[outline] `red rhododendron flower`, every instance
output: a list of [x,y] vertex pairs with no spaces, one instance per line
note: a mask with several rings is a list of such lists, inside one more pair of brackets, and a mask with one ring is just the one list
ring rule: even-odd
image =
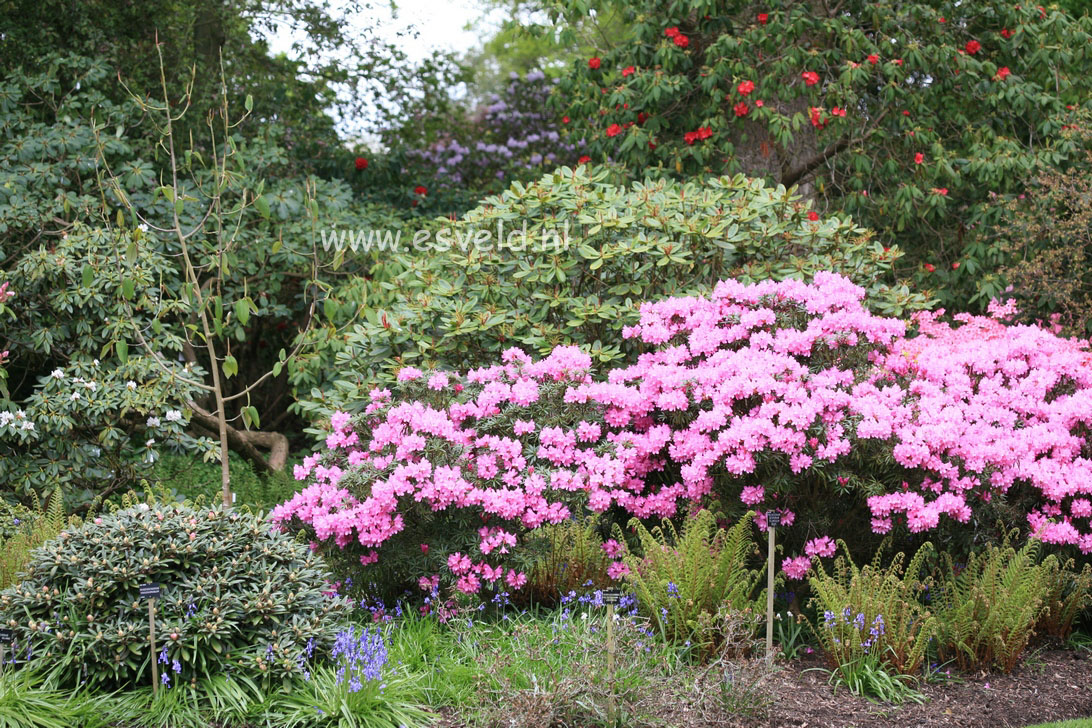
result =
[[965,49],[968,54],[973,55],[977,53],[981,48],[981,44],[976,40],[971,40],[965,45]]
[[931,273],[935,271],[935,267],[933,264],[927,263],[924,266],[925,270]]
[[746,116],[749,112],[749,107],[744,102],[738,102],[734,107],[734,112],[737,117],[741,117]]
[[355,166],[356,170],[360,171],[366,169],[369,163],[367,159],[363,157],[357,157],[355,160]]
[[666,28],[664,32],[665,36],[673,38],[679,35],[679,29],[675,26],[671,26],[673,27]]
[[648,147],[650,150],[654,150],[656,148],[656,144],[652,141],[650,140],[648,143]]
[[893,63],[897,65],[902,66],[904,62],[903,59],[895,59],[894,58]]
[[763,25],[767,24],[768,20],[768,13],[759,13],[757,16],[757,21]]
[[948,196],[948,188],[937,188],[933,187],[931,191],[935,194],[942,196]]
[[818,107],[809,107],[809,120],[813,127],[820,128],[825,127],[825,122],[822,118],[823,109]]
[[706,139],[711,137],[713,133],[711,127],[701,127],[698,131],[699,137],[702,139]]
[[588,61],[588,65],[592,70],[596,70],[600,68],[601,64],[601,59],[598,57],[593,57]]
[[563,116],[562,121],[563,124],[569,124],[570,122],[570,117],[566,115],[567,116]]
[[956,270],[960,267],[960,263],[961,262],[957,261],[952,263],[952,270]]
[[643,124],[650,116],[645,112],[639,112],[637,116],[637,124]]
[[763,107],[764,105],[764,101],[762,100],[756,100],[755,102],[755,106],[758,107]]
[[426,555],[429,551],[429,545],[425,543],[421,543],[420,546],[421,552]]
[[688,37],[680,33],[674,36],[673,41],[675,45],[681,48],[686,48],[689,43]]
[[905,110],[901,113],[905,116],[910,116],[910,112],[909,110]]
[[749,95],[755,88],[755,84],[751,80],[746,80],[737,85],[737,92],[744,96]]
[[833,116],[846,117],[847,113],[845,109],[837,107],[833,107],[831,110],[831,113]]
[[578,165],[584,164],[591,161],[591,160],[590,156],[582,156],[577,160]]
[[1014,32],[1008,29],[1009,28],[1005,28],[1000,31],[1001,36],[1007,39],[1011,38]]
[[818,73],[811,71],[804,71],[801,75],[807,86],[812,86],[819,82],[819,77]]
[[915,154],[914,160],[916,164],[920,165],[924,163],[924,154],[919,152]]
[[611,124],[606,130],[607,137],[612,137],[616,136],[622,132],[622,128],[618,123]]
[[1001,67],[998,71],[994,78],[999,81],[1005,80],[1011,73],[1010,69],[1007,67]]
[[871,54],[867,56],[867,60],[874,65],[879,62],[879,56],[876,54]]
[[427,189],[424,185],[419,185],[414,188],[414,193],[418,195],[427,195]]
[[807,214],[808,220],[813,221],[819,221],[819,214],[814,211],[809,211]]
[[940,23],[946,23],[946,18],[942,16],[938,19]]
[[635,67],[631,65],[622,70],[622,76],[627,77],[635,72]]

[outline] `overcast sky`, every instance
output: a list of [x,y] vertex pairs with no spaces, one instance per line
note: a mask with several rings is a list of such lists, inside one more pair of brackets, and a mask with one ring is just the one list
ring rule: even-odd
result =
[[[398,0],[396,8],[392,9],[390,2],[375,0],[368,19],[360,24],[366,27],[376,26],[382,39],[398,43],[412,61],[421,61],[437,49],[462,53],[480,46],[483,40],[481,28],[476,31],[468,29],[468,25],[483,18],[485,12],[478,0]],[[291,54],[292,32],[287,25],[268,37],[272,51]],[[358,125],[349,119],[342,119],[338,124],[344,136],[351,137],[359,133]],[[403,33],[416,32],[418,37],[408,41]],[[335,8],[341,3],[333,0],[332,4]]]

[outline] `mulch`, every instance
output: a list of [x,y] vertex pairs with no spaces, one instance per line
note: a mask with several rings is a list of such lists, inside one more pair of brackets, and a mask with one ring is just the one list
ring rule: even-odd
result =
[[824,666],[817,660],[799,660],[789,664],[771,683],[776,696],[767,719],[756,724],[779,728],[991,728],[1020,727],[1051,721],[1092,717],[1092,657],[1087,651],[1047,650],[1032,654],[1009,675],[987,674],[960,677],[960,682],[918,685],[916,689],[927,697],[925,704],[909,703],[897,706],[876,703],[851,695],[843,689],[833,693],[826,674],[806,668]]

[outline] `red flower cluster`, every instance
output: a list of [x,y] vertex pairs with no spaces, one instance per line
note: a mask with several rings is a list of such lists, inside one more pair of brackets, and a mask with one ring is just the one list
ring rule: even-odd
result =
[[766,25],[768,21],[768,13],[759,13],[757,16],[757,21],[762,25]]
[[665,36],[672,38],[675,45],[681,48],[686,48],[689,43],[689,38],[680,32],[677,26],[671,26],[673,27],[666,28],[664,32]]
[[948,188],[934,188],[930,191],[934,194],[941,196],[948,196]]
[[586,156],[581,156],[577,161],[578,165],[581,165],[591,161],[591,160],[590,156],[584,155]]
[[746,96],[750,94],[755,88],[754,82],[749,80],[745,80],[737,86],[737,90],[741,95]]
[[879,55],[875,54],[871,54],[867,56],[868,62],[874,65],[879,62]]
[[419,185],[414,188],[414,193],[422,196],[427,195],[428,192],[426,187],[422,185]]
[[637,124],[643,124],[650,116],[645,112],[639,112],[637,115]]
[[355,160],[355,166],[356,170],[361,171],[367,168],[369,163],[367,159],[363,157],[357,157]]
[[981,48],[981,44],[976,40],[971,40],[965,45],[965,49],[968,54],[973,55],[977,53]]
[[713,133],[711,127],[702,127],[695,131],[684,133],[684,139],[687,145],[692,145],[699,140],[704,140],[712,136]]
[[839,117],[846,117],[847,113],[845,109],[837,107],[833,107],[831,110],[831,115]]
[[925,270],[931,273],[935,271],[935,267],[933,264],[927,263],[924,266]]
[[924,163],[924,154],[919,152],[915,154],[914,160],[915,164],[920,165]]
[[1012,73],[1008,67],[1003,67],[998,70],[998,72],[993,78],[998,81],[1003,81]]
[[1000,31],[1000,34],[1003,38],[1008,39],[1012,37],[1013,31],[1007,28],[1005,28]]
[[622,132],[623,128],[617,123],[614,123],[606,128],[606,134],[608,137],[612,137],[616,136]]
[[824,110],[820,107],[809,107],[809,120],[813,127],[820,129],[826,126],[828,120],[823,118]]
[[817,72],[811,71],[806,71],[801,74],[801,78],[805,81],[806,86],[813,86],[819,82],[819,76]]
[[594,70],[598,70],[601,66],[601,59],[598,57],[593,57],[588,61],[588,65],[590,69]]
[[746,116],[749,112],[749,108],[746,103],[740,102],[734,106],[734,110],[735,116],[740,117]]
[[818,221],[820,216],[816,211],[810,211],[806,214],[809,221]]
[[566,115],[567,116],[563,116],[562,121],[563,124],[569,124],[570,122],[570,117]]
[[631,65],[621,71],[623,77],[627,77],[635,72],[635,67]]

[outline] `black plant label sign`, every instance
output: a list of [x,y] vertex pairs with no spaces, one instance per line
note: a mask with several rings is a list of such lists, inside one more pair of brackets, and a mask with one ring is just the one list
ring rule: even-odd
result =
[[779,526],[781,521],[781,515],[780,511],[773,510],[775,511],[770,511],[767,515],[767,523],[769,527],[775,528]]
[[142,599],[153,598],[158,598],[161,594],[161,586],[157,583],[147,583],[149,584],[144,584],[139,587],[139,594]]
[[611,589],[602,591],[602,599],[605,604],[618,604],[621,600],[623,593],[620,591]]
[[14,639],[14,632],[10,629],[5,628],[0,630],[0,644],[9,645],[13,643]]

